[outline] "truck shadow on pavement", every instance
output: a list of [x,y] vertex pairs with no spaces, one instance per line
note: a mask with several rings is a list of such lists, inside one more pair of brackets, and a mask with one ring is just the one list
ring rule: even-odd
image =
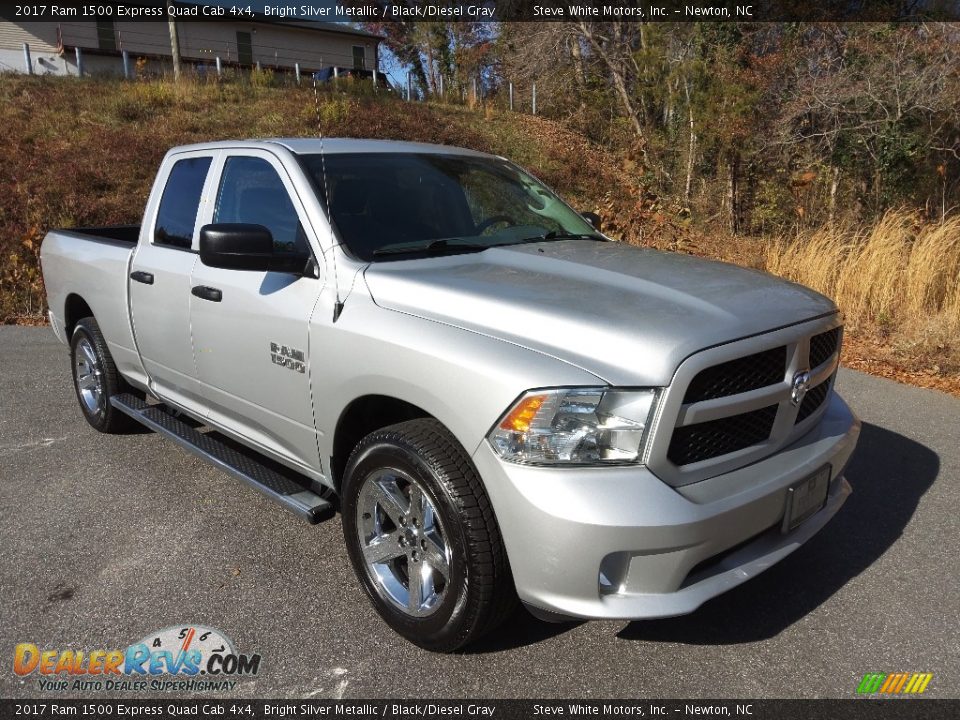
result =
[[852,579],[868,568],[896,542],[913,516],[920,499],[937,478],[940,466],[939,456],[924,445],[881,427],[864,423],[859,443],[846,474],[854,490],[845,505],[823,530],[797,551],[761,575],[708,602],[693,614],[684,617],[630,623],[617,635],[621,639],[715,645],[746,643],[772,638],[818,607]]
[[518,608],[511,617],[493,632],[463,649],[462,653],[467,655],[493,653],[510,650],[535,644],[563,634],[582,625],[584,621],[575,621],[554,623],[538,620],[522,608]]

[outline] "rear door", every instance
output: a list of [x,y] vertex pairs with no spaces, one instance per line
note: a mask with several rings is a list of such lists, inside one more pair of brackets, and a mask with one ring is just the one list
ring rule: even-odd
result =
[[204,414],[193,354],[190,330],[190,276],[197,258],[199,225],[217,151],[183,153],[172,156],[161,171],[158,181],[161,192],[154,192],[147,208],[140,241],[131,262],[129,283],[131,312],[136,343],[153,390],[161,397],[198,414]]
[[[190,312],[198,376],[210,409],[209,420],[268,451],[320,471],[316,431],[314,426],[310,381],[309,321],[323,286],[323,265],[315,278],[283,273],[210,268],[199,262],[194,267],[191,286],[220,290],[219,301],[190,296]],[[269,152],[249,149],[224,152],[212,198],[211,223],[251,223],[266,226],[274,237],[274,252],[311,253],[305,211],[281,162]]]

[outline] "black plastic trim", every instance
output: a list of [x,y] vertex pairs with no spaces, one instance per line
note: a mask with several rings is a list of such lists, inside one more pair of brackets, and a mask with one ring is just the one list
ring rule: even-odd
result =
[[154,276],[152,273],[144,271],[134,271],[130,273],[130,279],[137,282],[148,285],[152,285],[154,282]]
[[218,289],[206,286],[196,286],[191,289],[191,294],[199,298],[213,302],[222,302],[222,291]]
[[[127,248],[137,246],[141,225],[118,225],[114,226],[67,228],[55,228],[50,231],[61,235],[91,242]],[[118,238],[115,234],[123,235]]]

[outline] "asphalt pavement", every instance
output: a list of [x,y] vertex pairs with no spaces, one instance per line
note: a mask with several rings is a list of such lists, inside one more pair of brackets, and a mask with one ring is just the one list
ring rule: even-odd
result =
[[239,681],[233,698],[661,697],[666,698],[851,697],[865,672],[932,672],[928,697],[960,697],[960,399],[841,369],[838,388],[864,421],[860,444],[847,474],[855,491],[837,517],[807,545],[759,577],[710,602],[690,616],[659,621],[545,624],[522,612],[482,643],[454,656],[429,654],[395,636],[371,609],[353,575],[343,545],[338,516],[315,527],[305,524],[250,489],[154,434],[98,435],[82,420],[70,382],[67,353],[47,328],[0,328],[0,697],[39,696],[36,673],[21,679],[12,672],[13,646],[29,641],[45,648],[123,648],[159,628],[196,623],[222,630],[241,652],[262,654],[258,677]]

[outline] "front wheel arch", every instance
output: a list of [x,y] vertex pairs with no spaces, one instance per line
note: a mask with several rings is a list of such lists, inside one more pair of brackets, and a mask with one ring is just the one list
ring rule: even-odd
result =
[[345,468],[352,452],[364,437],[379,429],[410,420],[421,418],[435,419],[429,412],[414,404],[392,396],[375,394],[355,398],[342,411],[336,425],[333,442],[333,453],[330,464],[334,486],[338,495],[341,493]]

